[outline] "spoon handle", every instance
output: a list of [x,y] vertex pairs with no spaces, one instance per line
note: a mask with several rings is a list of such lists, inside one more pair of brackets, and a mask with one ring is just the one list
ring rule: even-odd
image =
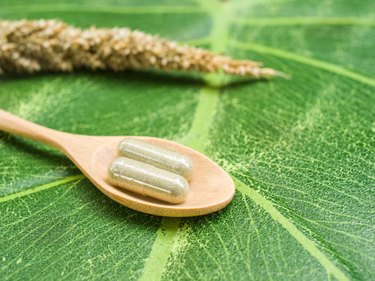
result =
[[6,132],[39,141],[57,148],[63,151],[62,141],[68,134],[41,126],[21,118],[10,113],[0,109],[0,130]]

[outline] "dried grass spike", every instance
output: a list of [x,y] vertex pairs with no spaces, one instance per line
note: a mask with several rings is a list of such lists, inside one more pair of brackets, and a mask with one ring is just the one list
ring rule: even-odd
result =
[[22,20],[18,21],[0,21],[0,73],[33,73],[41,71],[59,71],[68,72],[82,68],[120,71],[128,69],[147,69],[152,68],[167,71],[175,70],[204,72],[208,73],[222,71],[228,74],[257,78],[267,78],[273,76],[286,77],[283,73],[270,69],[261,68],[261,63],[244,60],[239,61],[225,56],[220,56],[203,49],[180,45],[175,42],[167,40],[135,30],[135,31],[125,28],[113,28],[109,29],[92,27],[88,29],[75,28],[65,23],[54,20],[41,20],[35,21]]

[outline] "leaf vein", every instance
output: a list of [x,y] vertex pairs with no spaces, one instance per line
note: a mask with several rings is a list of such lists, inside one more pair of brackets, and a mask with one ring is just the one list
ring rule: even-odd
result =
[[284,216],[275,208],[271,202],[253,189],[238,179],[234,177],[237,189],[243,194],[247,196],[252,199],[255,203],[261,207],[270,215],[272,219],[281,224],[289,233],[293,237],[299,242],[301,246],[315,258],[325,269],[328,273],[332,275],[339,280],[343,280],[348,281],[349,279],[343,271],[339,268],[330,260],[326,256],[315,244],[315,243],[303,234],[289,219]]

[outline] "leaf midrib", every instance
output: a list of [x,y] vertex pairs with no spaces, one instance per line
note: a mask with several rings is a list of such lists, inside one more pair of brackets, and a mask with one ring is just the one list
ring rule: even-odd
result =
[[[220,89],[216,87],[210,87],[209,84],[214,84],[220,78],[217,75],[207,76],[207,86],[201,89],[198,103],[190,131],[186,135],[181,141],[186,145],[191,147],[199,151],[204,152],[209,136],[209,131],[213,122],[216,109],[219,99],[219,93]],[[139,280],[161,280],[166,268],[169,257],[173,246],[179,242],[178,239],[179,224],[181,223],[181,218],[163,218],[149,256],[144,267],[142,274]],[[211,50],[215,52],[220,52],[224,51],[229,34],[229,30],[230,20],[234,11],[231,9],[221,9],[217,14],[211,13],[213,24],[210,39]],[[166,244],[166,233],[173,240]]]

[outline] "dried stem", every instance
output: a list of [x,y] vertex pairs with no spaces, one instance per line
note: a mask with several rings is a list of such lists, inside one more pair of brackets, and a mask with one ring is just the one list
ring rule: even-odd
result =
[[19,21],[0,21],[0,73],[33,73],[41,71],[59,71],[68,72],[82,68],[121,71],[127,69],[147,69],[151,68],[169,71],[174,70],[208,72],[206,73],[222,71],[228,74],[257,78],[269,77],[283,74],[272,69],[261,68],[259,63],[245,60],[239,61],[224,56],[216,55],[204,49],[178,45],[176,42],[170,41],[151,35],[125,28],[94,28],[84,29],[76,28],[55,20],[42,20],[34,21],[23,20]]

